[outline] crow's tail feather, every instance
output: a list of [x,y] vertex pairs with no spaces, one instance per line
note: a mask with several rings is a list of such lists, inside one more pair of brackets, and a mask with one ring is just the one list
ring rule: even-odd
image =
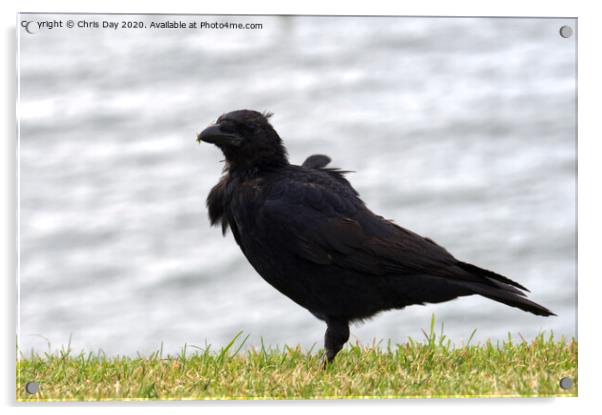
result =
[[529,292],[527,288],[516,282],[502,275],[496,273],[476,266],[469,263],[458,261],[457,265],[461,268],[470,273],[476,275],[483,277],[506,284],[513,286],[521,290]]
[[458,262],[458,266],[473,275],[484,278],[483,282],[471,281],[462,282],[461,285],[469,289],[473,292],[498,302],[541,316],[557,316],[552,311],[526,298],[524,291],[529,291],[526,287],[508,278],[501,275],[464,262]]
[[511,291],[508,291],[501,288],[496,288],[481,284],[466,284],[473,292],[509,306],[518,308],[524,311],[530,312],[536,315],[545,316],[556,316],[556,314],[544,307],[530,300]]

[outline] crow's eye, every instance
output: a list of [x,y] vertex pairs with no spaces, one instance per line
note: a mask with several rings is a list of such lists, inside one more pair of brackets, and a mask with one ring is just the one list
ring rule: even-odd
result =
[[236,132],[236,128],[234,124],[230,122],[224,122],[220,123],[220,129],[225,132],[228,133],[234,133]]

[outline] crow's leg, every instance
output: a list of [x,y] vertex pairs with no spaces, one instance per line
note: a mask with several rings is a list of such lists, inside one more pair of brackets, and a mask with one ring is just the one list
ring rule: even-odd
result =
[[325,334],[325,355],[323,361],[323,365],[325,366],[333,361],[336,355],[342,348],[349,338],[349,326],[347,321],[336,319],[326,319],[327,327]]

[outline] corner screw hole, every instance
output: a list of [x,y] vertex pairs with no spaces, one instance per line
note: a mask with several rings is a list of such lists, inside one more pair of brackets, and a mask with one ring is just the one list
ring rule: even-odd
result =
[[25,385],[25,389],[28,394],[36,394],[39,390],[39,384],[36,382],[29,382]]
[[563,377],[560,381],[559,383],[561,388],[565,390],[566,390],[570,389],[573,385],[573,382],[571,378],[567,377]]
[[571,26],[565,25],[566,26],[562,26],[559,31],[561,37],[566,38],[568,38],[572,36],[573,32],[573,30]]

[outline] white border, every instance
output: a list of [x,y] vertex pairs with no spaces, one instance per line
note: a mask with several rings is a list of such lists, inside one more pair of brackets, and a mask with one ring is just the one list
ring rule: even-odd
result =
[[[118,414],[127,411],[153,414],[195,412],[205,409],[214,412],[280,413],[285,409],[289,414],[325,410],[330,412],[338,410],[362,414],[373,408],[380,412],[418,411],[422,413],[479,413],[498,414],[526,410],[565,414],[569,411],[589,413],[589,405],[600,406],[600,361],[600,324],[598,320],[601,289],[599,233],[602,208],[600,193],[601,162],[600,105],[600,80],[602,69],[600,63],[601,17],[596,11],[594,1],[541,1],[507,0],[503,2],[463,1],[426,1],[397,3],[385,0],[330,2],[311,0],[294,3],[258,0],[206,2],[177,0],[167,2],[154,0],[140,1],[109,0],[67,1],[5,1],[0,3],[3,34],[3,69],[4,96],[1,112],[5,128],[2,143],[2,216],[4,235],[0,252],[4,273],[4,329],[2,333],[2,374],[0,387],[3,406],[8,406],[7,413],[16,412],[14,400],[15,340],[15,234],[10,230],[15,229],[14,194],[15,141],[14,106],[15,76],[13,63],[15,58],[15,17],[17,11],[44,12],[197,13],[302,14],[484,16],[558,16],[579,18],[579,234],[579,375],[580,397],[575,399],[499,399],[369,401],[224,402],[78,405],[42,405],[43,409],[58,413],[68,411],[105,413],[109,407]],[[41,406],[19,405],[21,412],[39,414]]]
[[[20,158],[20,118],[19,114],[20,108],[21,89],[20,70],[20,50],[21,32],[17,30],[16,37],[17,42],[16,47],[16,60],[15,64],[16,72],[16,110],[15,108],[16,120],[16,164],[16,198],[15,202],[16,206],[16,245],[16,273],[15,277],[16,291],[16,331],[17,339],[21,338],[21,308],[20,304],[21,294],[21,290],[19,276],[21,275],[20,240],[20,187]],[[15,24],[18,28],[19,15],[15,15]]]

